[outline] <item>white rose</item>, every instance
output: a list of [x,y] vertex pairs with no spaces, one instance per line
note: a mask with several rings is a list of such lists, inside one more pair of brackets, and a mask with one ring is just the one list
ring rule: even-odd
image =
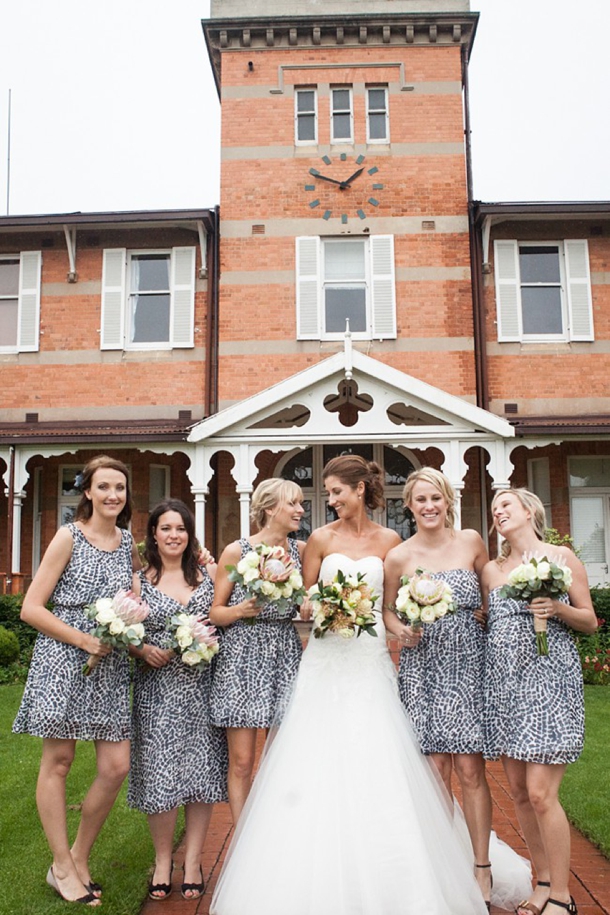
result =
[[360,613],[365,614],[369,613],[372,609],[373,605],[372,601],[367,599],[363,599],[360,604],[359,609]]
[[192,650],[187,650],[182,653],[182,661],[188,666],[195,666],[200,663],[202,659],[201,655],[197,652]]
[[262,580],[261,585],[260,591],[267,597],[277,597],[277,589],[275,583],[267,580]]
[[175,636],[177,642],[181,649],[188,648],[193,642],[192,632],[188,626],[179,626],[176,631]]
[[421,613],[419,605],[410,600],[405,603],[404,612],[409,619],[413,621],[420,619],[420,613]]
[[421,619],[423,623],[430,623],[435,621],[436,617],[435,610],[433,606],[426,606],[421,609]]
[[297,590],[303,587],[303,581],[301,573],[297,571],[293,571],[290,575],[288,582],[292,589]]
[[105,605],[101,608],[97,610],[95,620],[101,625],[109,625],[116,617],[111,601],[109,605]]
[[125,624],[121,619],[117,618],[110,622],[109,627],[109,633],[114,636],[122,634],[125,630]]
[[143,640],[145,633],[144,625],[141,623],[134,623],[136,624],[131,624],[127,630],[127,634],[129,638],[135,639],[139,641]]
[[259,578],[258,568],[247,567],[243,574],[244,584],[246,584],[256,580]]
[[542,580],[548,580],[551,576],[551,570],[550,563],[545,561],[537,563],[537,573],[538,577]]
[[293,588],[288,582],[283,585],[282,590],[282,596],[285,598],[289,598],[292,596],[293,592]]
[[336,631],[339,636],[344,639],[349,639],[353,638],[355,634],[355,630],[351,628],[342,628]]
[[260,562],[260,558],[259,554],[255,551],[251,551],[243,558],[246,564],[251,567],[258,567]]
[[448,613],[449,607],[445,601],[441,601],[434,605],[435,614],[437,618],[440,617],[444,617]]

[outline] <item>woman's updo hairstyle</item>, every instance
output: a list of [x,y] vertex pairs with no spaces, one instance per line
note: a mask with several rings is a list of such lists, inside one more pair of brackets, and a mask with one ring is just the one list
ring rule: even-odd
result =
[[450,529],[454,529],[456,520],[455,507],[456,497],[454,488],[448,478],[440,471],[431,467],[423,467],[410,473],[405,484],[403,491],[403,500],[406,506],[411,509],[413,487],[419,482],[425,482],[435,487],[443,496],[447,504],[446,522],[445,526]]
[[303,502],[303,495],[301,487],[293,481],[280,478],[269,478],[258,485],[253,493],[250,506],[250,519],[260,531],[266,526],[268,512],[272,515],[274,509],[281,503],[293,500]]
[[[538,540],[545,543],[545,534],[547,527],[545,510],[543,504],[537,495],[524,488],[509,488],[500,490],[495,493],[491,506],[492,516],[497,502],[502,495],[511,494],[515,496],[526,511],[530,512],[530,523],[535,534]],[[510,555],[511,549],[510,543],[505,539],[502,542],[500,550],[500,560],[506,559]]]
[[359,455],[346,454],[338,456],[328,461],[323,470],[322,476],[324,481],[331,476],[337,477],[342,483],[355,489],[359,482],[363,482],[365,489],[364,498],[365,506],[372,511],[381,508],[385,505],[385,499],[383,493],[383,473],[379,465],[373,461],[367,461]]

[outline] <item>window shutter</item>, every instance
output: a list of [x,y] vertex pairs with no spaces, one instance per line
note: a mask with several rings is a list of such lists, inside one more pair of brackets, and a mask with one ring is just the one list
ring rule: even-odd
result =
[[567,280],[567,295],[570,330],[570,339],[576,341],[592,341],[594,338],[592,300],[587,240],[565,240],[564,244]]
[[495,273],[498,340],[502,342],[521,341],[521,301],[519,279],[518,246],[515,240],[502,240],[494,242],[495,260]]
[[101,350],[123,349],[124,344],[124,321],[126,302],[126,292],[125,288],[126,274],[126,249],[105,249],[103,255],[101,326]]
[[195,261],[196,251],[195,247],[177,247],[172,250],[171,323],[171,343],[173,347],[194,347],[194,307],[195,285]]
[[320,339],[320,237],[301,237],[296,239],[297,287],[296,307],[297,311],[297,339]]
[[39,351],[39,332],[42,254],[40,251],[29,251],[20,253],[18,347],[18,351]]
[[372,336],[379,339],[396,338],[395,274],[394,265],[394,239],[392,235],[386,236],[372,236],[370,240],[370,262],[372,313]]

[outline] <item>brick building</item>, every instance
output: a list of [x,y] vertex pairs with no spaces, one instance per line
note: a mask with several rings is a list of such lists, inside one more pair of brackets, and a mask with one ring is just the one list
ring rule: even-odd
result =
[[387,505],[379,519],[408,537],[411,525],[399,497],[408,470],[424,463],[442,467],[459,491],[461,524],[487,533],[492,490],[509,482],[533,487],[548,505],[553,526],[575,535],[594,580],[605,578],[610,487],[608,363],[610,348],[610,204],[486,204],[473,201],[469,147],[468,64],[478,17],[466,0],[348,0],[271,0],[248,3],[214,0],[202,27],[222,106],[220,217],[215,211],[0,218],[0,309],[12,316],[0,341],[0,468],[12,498],[0,508],[0,529],[11,532],[0,552],[0,569],[30,574],[54,530],[74,503],[74,472],[87,456],[112,447],[131,466],[136,497],[134,535],[141,536],[149,505],[167,492],[193,501],[200,533],[215,552],[248,527],[249,494],[260,479],[276,474],[301,481],[307,498],[303,534],[328,517],[319,474],[326,459],[348,448],[378,461],[385,469]]

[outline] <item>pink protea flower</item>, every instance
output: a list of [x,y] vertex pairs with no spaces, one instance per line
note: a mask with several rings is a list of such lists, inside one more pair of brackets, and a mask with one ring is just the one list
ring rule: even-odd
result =
[[259,565],[260,575],[261,579],[273,582],[286,582],[295,569],[295,563],[289,554],[280,546],[275,547],[268,548],[269,552],[263,552],[260,559]]
[[117,615],[127,624],[131,624],[141,622],[148,617],[150,611],[148,605],[138,596],[131,590],[120,589],[113,599],[113,607]]

